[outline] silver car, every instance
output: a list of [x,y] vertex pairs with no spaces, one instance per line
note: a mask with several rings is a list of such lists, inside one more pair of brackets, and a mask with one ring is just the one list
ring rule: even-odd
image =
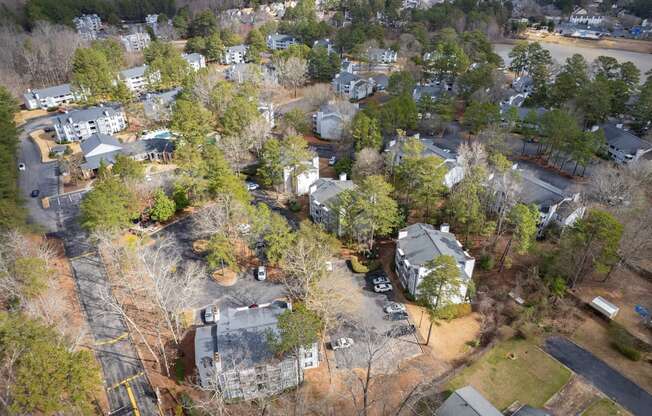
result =
[[343,337],[331,342],[331,346],[333,350],[344,349],[350,348],[354,343],[352,338],[345,338]]
[[373,284],[376,285],[382,284],[386,284],[390,283],[389,278],[388,280],[387,276],[381,276],[373,279]]
[[391,302],[384,307],[384,311],[387,313],[392,314],[390,313],[405,312],[406,308],[404,304],[399,303],[395,302]]
[[392,291],[392,285],[387,283],[381,283],[383,284],[378,284],[374,286],[374,291],[377,293],[382,293]]

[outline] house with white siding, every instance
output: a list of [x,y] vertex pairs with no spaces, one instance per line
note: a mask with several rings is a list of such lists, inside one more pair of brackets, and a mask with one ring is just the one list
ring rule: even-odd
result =
[[249,46],[245,45],[241,44],[242,45],[236,45],[226,48],[222,58],[221,63],[228,65],[237,64],[246,62],[246,57]]
[[40,89],[28,90],[23,96],[25,107],[30,110],[37,109],[42,109],[55,108],[65,104],[71,103],[79,99],[80,97],[72,91],[71,84],[64,84]]
[[160,72],[148,73],[146,64],[139,66],[123,70],[119,72],[119,77],[121,81],[125,83],[126,87],[134,94],[139,94],[145,92],[160,81]]
[[85,40],[90,41],[97,39],[97,33],[101,30],[102,26],[101,18],[96,14],[84,14],[80,16],[73,19],[73,24],[74,24],[78,34]]
[[645,140],[624,129],[622,124],[603,124],[600,128],[603,130],[606,141],[607,150],[612,159],[619,164],[625,164],[637,161],[642,157],[652,151],[652,143]]
[[309,193],[311,185],[313,185],[319,178],[319,158],[316,154],[309,160],[303,161],[297,175],[295,166],[285,166],[283,169],[283,181],[284,191],[298,195],[304,195]]
[[419,291],[418,287],[422,281],[431,271],[428,267],[428,263],[442,255],[452,256],[456,260],[463,281],[461,298],[456,296],[451,299],[452,303],[464,303],[467,299],[467,292],[470,285],[475,263],[475,259],[464,249],[462,245],[450,231],[447,224],[440,225],[440,229],[435,229],[431,224],[415,223],[399,231],[395,256],[395,269],[401,285],[413,296],[418,296]]
[[123,45],[126,51],[131,53],[136,52],[142,51],[150,45],[151,39],[149,34],[145,32],[137,32],[130,34],[121,36],[120,38]]
[[126,117],[124,111],[119,107],[101,106],[72,111],[59,115],[54,118],[54,128],[58,142],[71,141],[82,141],[89,137],[95,133],[99,133],[107,135],[112,135],[126,128],[127,124]]
[[280,50],[287,49],[289,46],[300,43],[297,39],[290,35],[282,34],[275,33],[275,34],[268,35],[267,40],[267,45],[269,49],[276,50]]
[[188,54],[184,53],[182,57],[195,72],[203,68],[206,68],[206,58],[202,54],[196,53],[192,53]]
[[374,83],[371,78],[367,79],[361,77],[355,74],[347,72],[341,72],[336,75],[332,82],[332,85],[336,93],[340,94],[351,100],[357,101],[367,97],[373,94],[374,87]]
[[346,129],[354,117],[358,110],[358,105],[345,102],[336,104],[332,103],[324,104],[319,109],[312,117],[313,121],[313,130],[321,139],[336,140],[341,140]]
[[398,56],[397,52],[391,49],[373,48],[369,48],[367,51],[367,55],[370,62],[388,64],[397,62]]
[[321,225],[330,232],[341,235],[340,219],[343,214],[338,207],[339,195],[343,192],[353,189],[357,187],[351,180],[347,180],[347,173],[341,173],[339,180],[328,178],[319,178],[310,188],[309,196],[310,204],[310,218],[317,224]]

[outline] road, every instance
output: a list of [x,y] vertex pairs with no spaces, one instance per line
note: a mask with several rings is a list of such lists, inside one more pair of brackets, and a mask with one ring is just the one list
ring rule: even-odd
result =
[[637,416],[649,416],[652,409],[652,396],[636,384],[595,356],[567,339],[563,337],[550,337],[545,342],[545,350],[555,358],[575,372],[583,376],[610,398],[618,403]]
[[[18,156],[18,163],[26,164],[26,170],[20,171],[19,183],[30,223],[40,226],[44,231],[62,238],[70,261],[77,286],[79,299],[84,311],[95,345],[94,351],[97,359],[101,366],[111,415],[159,415],[155,392],[144,375],[143,366],[138,356],[126,325],[118,314],[108,308],[99,297],[101,293],[110,293],[106,270],[96,248],[89,243],[87,234],[80,229],[78,221],[79,204],[86,190],[59,196],[58,162],[41,163],[40,153],[37,147],[29,138],[29,133],[52,125],[51,116],[44,116],[30,120],[22,126]],[[40,201],[42,197],[52,197],[50,209],[43,209]],[[39,198],[31,198],[30,193],[37,188],[40,192]]]

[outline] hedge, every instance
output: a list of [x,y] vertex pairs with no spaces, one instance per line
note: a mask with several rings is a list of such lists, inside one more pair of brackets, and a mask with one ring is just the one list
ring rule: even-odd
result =
[[363,264],[359,262],[358,258],[354,256],[354,257],[351,258],[351,267],[354,273],[365,273],[369,272],[369,268]]
[[452,304],[444,307],[437,312],[437,318],[445,320],[450,320],[470,315],[472,312],[472,308],[470,303],[462,303],[460,304]]

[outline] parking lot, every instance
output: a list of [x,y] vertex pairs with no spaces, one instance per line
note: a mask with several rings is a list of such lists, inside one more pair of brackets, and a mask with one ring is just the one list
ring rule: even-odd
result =
[[352,273],[344,261],[335,266],[335,275],[332,279],[337,279],[335,286],[344,298],[345,305],[342,313],[338,315],[339,326],[330,331],[328,335],[331,341],[343,337],[352,339],[354,344],[350,347],[333,351],[337,368],[365,368],[370,355],[370,351],[374,351],[374,372],[390,373],[396,370],[401,361],[419,355],[422,351],[414,333],[396,338],[388,335],[393,328],[413,324],[407,320],[389,321],[383,308],[394,299],[394,291],[401,288],[396,288],[392,291],[384,293],[374,293],[372,280],[379,276],[378,272],[365,275]]

